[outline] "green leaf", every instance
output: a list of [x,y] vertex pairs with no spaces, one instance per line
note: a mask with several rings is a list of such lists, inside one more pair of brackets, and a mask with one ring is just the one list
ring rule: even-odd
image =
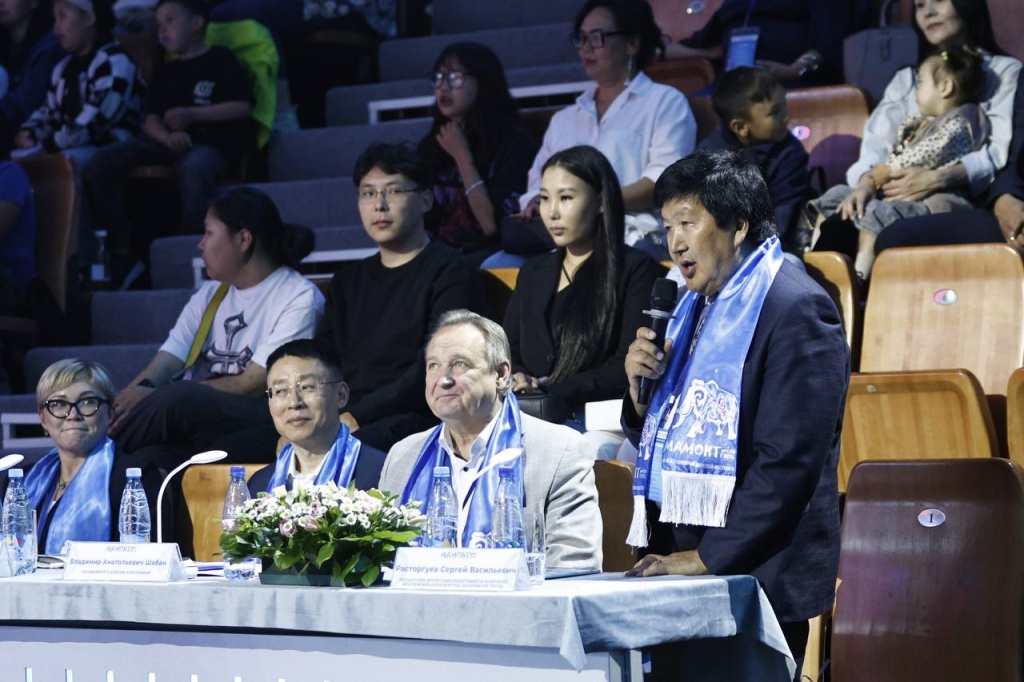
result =
[[317,554],[315,562],[317,567],[320,567],[334,555],[335,547],[333,544],[329,543],[322,546]]
[[372,565],[361,577],[361,582],[364,587],[369,587],[375,583],[380,573],[380,567],[376,565]]

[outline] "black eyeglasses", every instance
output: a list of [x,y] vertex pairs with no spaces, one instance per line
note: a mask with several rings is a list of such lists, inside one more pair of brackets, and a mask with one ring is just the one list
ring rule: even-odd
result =
[[575,49],[579,49],[586,45],[591,49],[599,49],[604,47],[606,38],[626,34],[623,30],[606,31],[598,29],[586,33],[579,31],[574,31],[568,35]]
[[318,395],[322,386],[340,384],[341,380],[335,381],[306,381],[294,386],[279,385],[268,388],[265,392],[270,400],[277,402],[285,402],[289,396],[293,391],[300,399],[308,399]]
[[360,202],[367,204],[377,204],[382,196],[387,204],[400,199],[410,194],[423,191],[417,188],[386,187],[380,191],[374,188],[359,189],[358,194],[358,198]]
[[459,71],[450,71],[446,73],[440,71],[436,71],[428,75],[428,78],[435,88],[440,88],[446,81],[451,89],[459,89],[463,87],[467,77],[471,75],[467,73]]
[[44,402],[45,409],[55,418],[64,419],[70,416],[72,409],[76,409],[81,417],[88,417],[96,414],[102,405],[106,404],[110,404],[110,401],[97,397],[86,397],[73,402],[61,399],[52,399]]

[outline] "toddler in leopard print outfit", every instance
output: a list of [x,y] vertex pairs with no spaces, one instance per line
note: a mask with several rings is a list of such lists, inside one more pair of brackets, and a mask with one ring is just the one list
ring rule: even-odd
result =
[[[936,169],[954,165],[965,155],[982,147],[988,135],[988,121],[976,103],[986,83],[981,58],[977,53],[962,47],[946,48],[926,58],[918,67],[916,97],[919,113],[909,115],[900,125],[895,146],[885,163],[876,165],[864,175],[856,187],[838,185],[808,204],[809,214],[819,220],[837,213],[852,221],[859,231],[858,251],[854,268],[865,280],[869,275],[874,259],[874,246],[877,236],[885,227],[902,218],[973,207],[966,195],[950,192],[935,193],[920,201],[886,200],[881,190],[896,170],[909,167]],[[862,207],[862,216],[855,213],[858,206]]]

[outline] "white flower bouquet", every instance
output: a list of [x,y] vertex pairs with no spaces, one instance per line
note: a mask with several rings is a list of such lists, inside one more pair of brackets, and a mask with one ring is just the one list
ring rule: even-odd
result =
[[[263,577],[283,574],[310,577],[309,584],[326,584],[342,586],[370,586],[379,580],[383,566],[391,566],[398,548],[409,544],[423,533],[424,518],[415,504],[401,506],[396,495],[374,489],[367,491],[356,490],[354,485],[342,489],[332,482],[325,485],[306,487],[298,486],[290,492],[279,486],[271,494],[263,493],[243,505],[236,519],[236,529],[222,534],[220,542],[225,560],[240,561],[250,557],[262,559]],[[270,579],[263,582],[289,582]]]

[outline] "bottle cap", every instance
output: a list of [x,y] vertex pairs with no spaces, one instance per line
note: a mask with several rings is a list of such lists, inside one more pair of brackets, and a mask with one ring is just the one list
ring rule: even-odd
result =
[[127,468],[126,473],[127,478],[137,478],[141,477],[141,468],[131,467],[132,468]]
[[510,477],[515,477],[515,467],[511,466],[504,466],[499,468],[499,478]]
[[23,478],[23,470],[19,468],[13,468],[8,471],[8,479],[20,478],[18,479]]
[[94,232],[94,236],[98,238],[106,238],[108,234],[106,230],[95,230]]
[[230,470],[230,474],[231,478],[240,477],[244,479],[246,471],[244,466],[231,466]]
[[445,466],[435,466],[433,472],[435,477],[441,476],[442,477],[450,477],[450,471],[449,467]]

